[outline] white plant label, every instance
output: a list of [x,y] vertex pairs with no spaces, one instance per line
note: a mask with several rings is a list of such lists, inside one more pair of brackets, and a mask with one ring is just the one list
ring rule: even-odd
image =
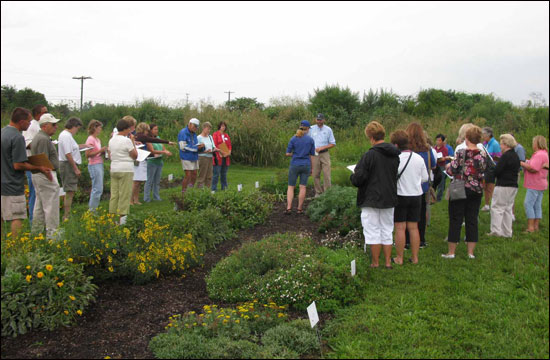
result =
[[311,302],[313,303],[307,307],[308,316],[310,321],[311,327],[314,328],[315,326],[319,321],[319,319],[316,307],[315,302]]
[[169,182],[173,181],[173,174],[169,174],[168,177],[168,181],[171,181]]
[[255,188],[258,189],[259,187],[259,181],[256,181],[255,184]]
[[238,190],[239,192],[242,191],[242,184],[238,184]]
[[356,260],[353,260],[351,263],[351,275],[352,277],[356,275]]
[[60,186],[59,193],[60,198],[61,196],[65,196],[66,194],[63,188],[61,187]]

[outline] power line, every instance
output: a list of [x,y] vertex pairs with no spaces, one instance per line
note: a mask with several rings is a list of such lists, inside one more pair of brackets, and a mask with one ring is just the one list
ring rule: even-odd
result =
[[80,106],[80,112],[82,112],[83,96],[83,84],[84,80],[89,79],[93,79],[90,77],[86,77],[83,76],[79,77],[73,77],[72,79],[82,80],[81,81],[81,89]]

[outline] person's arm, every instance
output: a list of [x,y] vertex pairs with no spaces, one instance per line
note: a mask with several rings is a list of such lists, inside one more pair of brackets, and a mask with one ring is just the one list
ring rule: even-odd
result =
[[20,163],[13,163],[14,169],[18,171],[38,171],[42,173],[51,181],[53,181],[53,177],[51,173],[51,169],[48,168],[43,166],[36,166],[31,164],[27,162],[24,162]]
[[130,134],[129,137],[130,141],[131,139],[133,150],[132,148],[129,152],[129,156],[134,160],[136,160],[138,156],[138,154],[137,150],[135,146],[135,139],[133,134]]
[[78,170],[78,166],[74,160],[71,153],[68,153],[64,155],[66,156],[67,160],[73,169],[77,177],[80,177],[81,173],[79,169]]
[[288,144],[287,147],[285,156],[290,157],[291,157],[293,153],[294,146],[293,139],[295,138],[291,138],[291,139]]
[[356,166],[354,172],[350,177],[351,183],[356,187],[360,187],[364,185],[367,181],[370,175],[369,168],[370,168],[369,163],[370,163],[369,158],[369,151],[363,155],[363,156],[359,162]]

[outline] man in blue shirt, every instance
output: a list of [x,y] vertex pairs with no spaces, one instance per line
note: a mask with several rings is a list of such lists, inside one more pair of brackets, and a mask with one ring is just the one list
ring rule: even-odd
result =
[[[328,150],[336,145],[335,139],[331,128],[325,125],[325,118],[323,114],[319,113],[316,118],[317,125],[311,127],[309,134],[313,139],[315,144],[315,155],[312,161],[312,174],[314,179],[315,197],[320,195],[329,188],[331,187],[331,167],[330,156]],[[323,175],[323,187],[321,187],[320,175],[322,171]]]
[[[500,145],[498,141],[494,137],[493,133],[493,129],[489,127],[484,127],[482,130],[482,136],[486,150],[495,163],[497,162],[502,155]],[[495,186],[495,180],[494,171],[490,170],[485,172],[484,180],[485,184],[484,188],[485,204],[481,211],[490,211],[490,204],[494,190]]]
[[204,149],[204,144],[198,144],[196,132],[200,124],[199,120],[193,117],[189,122],[187,127],[181,130],[178,135],[178,140],[180,157],[185,175],[182,184],[182,194],[185,193],[188,186],[193,187],[196,181],[198,167],[198,153]]

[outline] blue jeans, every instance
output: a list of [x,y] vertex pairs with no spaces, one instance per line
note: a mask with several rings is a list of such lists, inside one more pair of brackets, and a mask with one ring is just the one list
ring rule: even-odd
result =
[[444,166],[440,166],[440,168],[442,172],[442,179],[437,188],[437,193],[436,195],[437,201],[441,201],[443,197],[445,190],[446,181],[447,177],[443,172],[445,171],[445,167]]
[[540,191],[531,189],[527,189],[527,190],[524,202],[524,206],[527,219],[542,219],[542,202],[544,191]]
[[218,165],[213,167],[212,191],[216,191],[217,189],[218,180],[221,173],[221,182],[222,190],[225,190],[228,186],[227,179],[227,175],[228,167],[226,163],[225,159],[222,160],[222,165]]
[[144,189],[144,202],[150,202],[151,200],[150,195],[152,189],[153,191],[153,200],[157,201],[161,200],[159,192],[160,190],[160,183],[163,165],[163,162],[155,163],[148,161],[147,164],[147,178]]
[[91,178],[92,184],[92,188],[90,196],[89,205],[89,210],[95,210],[99,205],[103,191],[104,167],[104,163],[88,165],[88,170]]
[[299,176],[300,178],[300,185],[306,186],[308,181],[308,178],[311,172],[311,166],[309,165],[303,165],[299,166],[295,165],[290,165],[289,170],[288,181],[288,185],[291,186],[296,186],[296,183]]
[[32,226],[33,213],[36,197],[34,186],[32,182],[32,175],[31,171],[26,171],[27,181],[28,179],[29,195],[29,222]]

